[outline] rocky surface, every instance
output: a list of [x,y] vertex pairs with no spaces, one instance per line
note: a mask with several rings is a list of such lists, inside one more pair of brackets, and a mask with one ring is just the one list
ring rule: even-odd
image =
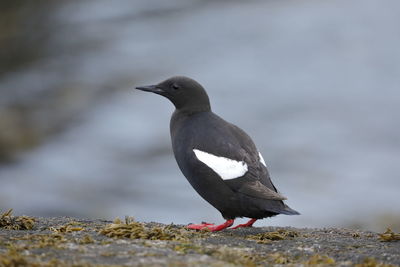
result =
[[[255,266],[288,265],[297,266],[301,265],[362,266],[398,266],[400,262],[400,242],[394,238],[385,238],[388,242],[384,242],[380,234],[355,230],[327,228],[319,229],[302,229],[287,227],[258,227],[223,231],[215,233],[204,231],[189,231],[182,225],[167,225],[156,223],[140,223],[128,218],[124,222],[117,220],[113,222],[102,220],[84,220],[65,217],[47,218],[13,217],[10,212],[3,215],[0,227],[0,266],[159,266]],[[24,224],[24,220],[34,220],[34,224]],[[28,226],[24,228],[14,227],[15,223]],[[16,229],[32,228],[29,230],[11,230]]]

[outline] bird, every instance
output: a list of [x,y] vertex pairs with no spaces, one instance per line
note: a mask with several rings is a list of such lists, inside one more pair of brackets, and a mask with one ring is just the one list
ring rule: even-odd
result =
[[170,121],[170,133],[173,152],[177,163],[181,171],[191,185],[200,196],[220,212],[225,222],[219,225],[205,222],[187,225],[188,229],[219,231],[231,227],[235,219],[245,217],[251,219],[245,223],[231,228],[251,227],[257,220],[282,214],[291,215],[301,214],[282,202],[287,199],[276,188],[272,182],[264,159],[249,135],[235,125],[226,121],[214,113],[211,109],[210,101],[207,93],[203,86],[193,79],[183,76],[174,76],[155,85],[139,86],[136,89],[161,95],[171,101],[175,108]]

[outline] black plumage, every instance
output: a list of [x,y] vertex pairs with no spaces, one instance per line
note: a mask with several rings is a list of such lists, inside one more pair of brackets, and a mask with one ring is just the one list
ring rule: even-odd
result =
[[250,137],[238,127],[224,120],[212,112],[208,96],[203,87],[195,81],[187,77],[177,76],[166,80],[156,85],[136,87],[140,90],[152,92],[166,97],[175,105],[176,109],[171,118],[170,129],[172,145],[175,157],[181,171],[193,187],[204,199],[221,212],[222,216],[228,221],[224,224],[220,225],[207,224],[189,225],[188,228],[199,229],[207,228],[213,230],[220,230],[232,225],[235,218],[240,217],[248,217],[253,219],[238,227],[251,226],[256,220],[281,214],[294,215],[300,213],[288,207],[282,200],[287,199],[279,194],[271,180],[263,159]]

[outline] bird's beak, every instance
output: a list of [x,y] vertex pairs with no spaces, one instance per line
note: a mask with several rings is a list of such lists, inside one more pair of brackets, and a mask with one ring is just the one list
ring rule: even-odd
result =
[[147,86],[140,86],[135,88],[139,90],[155,93],[157,94],[161,94],[165,91],[163,90],[159,87],[156,86],[158,85],[151,85]]

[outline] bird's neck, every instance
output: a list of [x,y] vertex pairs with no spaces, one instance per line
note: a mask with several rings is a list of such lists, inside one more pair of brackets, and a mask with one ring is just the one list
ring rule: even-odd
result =
[[204,105],[194,105],[186,106],[179,108],[176,109],[175,113],[179,113],[182,115],[190,116],[191,115],[201,112],[210,112],[211,110],[210,104],[206,105],[202,104]]
[[172,139],[173,145],[176,140],[174,139],[177,135],[177,133],[181,131],[182,127],[186,127],[184,126],[187,125],[197,117],[202,115],[203,114],[212,113],[210,109],[207,111],[196,111],[198,112],[190,111],[190,112],[185,110],[177,109],[176,109],[172,115],[171,117],[170,124],[170,131]]
[[178,126],[184,124],[185,121],[190,120],[195,117],[196,117],[196,115],[203,113],[211,112],[211,109],[203,110],[205,109],[197,110],[198,111],[190,110],[191,111],[188,110],[176,109],[172,115],[171,118],[170,124],[171,130],[179,128]]

